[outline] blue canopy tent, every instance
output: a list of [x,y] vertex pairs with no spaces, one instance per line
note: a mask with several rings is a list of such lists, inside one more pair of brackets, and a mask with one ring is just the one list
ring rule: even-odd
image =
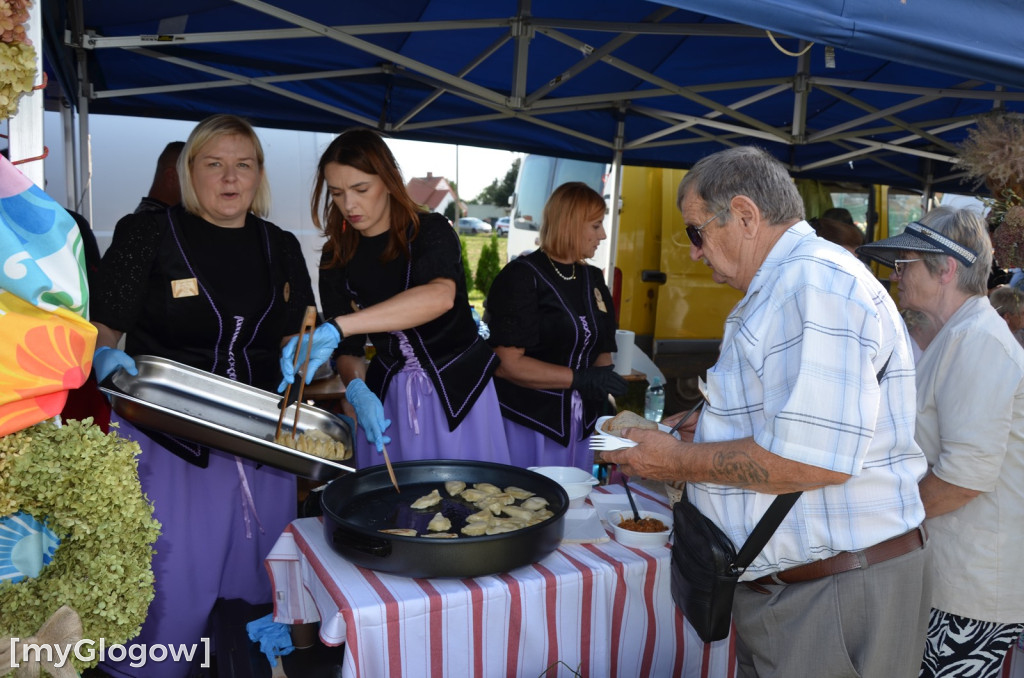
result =
[[142,3],[135,0],[48,0],[45,13],[48,69],[84,117],[88,112],[197,120],[215,112],[236,112],[260,126],[328,132],[363,124],[400,138],[481,146],[627,164],[685,167],[726,146],[753,143],[771,150],[796,176],[837,182],[878,183],[920,190],[971,191],[950,161],[976,117],[998,107],[1016,111],[1024,107],[1024,51],[1016,46],[1024,25],[1024,6],[1016,0],[859,0],[855,3],[836,0],[547,0],[533,4],[530,0],[387,0],[365,3],[306,0],[181,0],[175,3]]

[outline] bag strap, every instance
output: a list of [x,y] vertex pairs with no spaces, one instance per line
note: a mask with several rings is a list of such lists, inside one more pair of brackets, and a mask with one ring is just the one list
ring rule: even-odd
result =
[[733,566],[740,575],[761,551],[783,520],[802,492],[794,492],[777,496],[769,508],[759,521],[741,548],[734,561]]
[[[734,561],[733,567],[737,570],[737,574],[742,573],[746,568],[761,551],[799,497],[803,492],[794,492],[777,496],[769,508],[765,513],[741,548]],[[893,354],[891,354],[875,376],[880,384]]]

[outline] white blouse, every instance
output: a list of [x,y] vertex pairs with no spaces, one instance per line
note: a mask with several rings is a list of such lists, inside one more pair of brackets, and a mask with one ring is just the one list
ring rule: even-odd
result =
[[941,329],[923,353],[917,365],[917,416],[915,436],[937,478],[982,493],[959,509],[925,521],[932,542],[933,608],[978,620],[1002,623],[1024,622],[1024,577],[1019,576],[1024,559],[1024,538],[1020,537],[1024,521],[1024,350],[985,297],[970,298]]

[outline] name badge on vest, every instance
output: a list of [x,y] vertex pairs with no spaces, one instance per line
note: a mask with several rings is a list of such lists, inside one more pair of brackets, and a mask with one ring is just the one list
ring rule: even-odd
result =
[[607,308],[599,289],[594,288],[594,293],[596,305],[599,311],[603,312],[607,312]]
[[186,278],[171,281],[172,294],[174,298],[181,298],[186,297],[197,296],[199,295],[197,278]]

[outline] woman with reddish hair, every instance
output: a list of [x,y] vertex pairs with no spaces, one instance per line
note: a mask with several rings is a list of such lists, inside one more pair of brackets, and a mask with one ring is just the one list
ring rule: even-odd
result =
[[490,342],[501,361],[496,380],[505,431],[517,463],[524,466],[569,465],[592,471],[594,457],[586,441],[609,396],[626,393],[626,381],[614,372],[610,353],[616,349],[616,323],[611,294],[599,269],[586,263],[606,236],[603,224],[605,205],[603,197],[581,181],[559,185],[546,203],[540,230],[540,248],[509,263],[494,280],[488,298]]
[[[340,134],[325,151],[318,164],[311,202],[312,219],[325,236],[319,284],[321,301],[327,321],[315,330],[306,380],[338,350],[336,365],[364,436],[356,436],[356,463],[361,467],[378,464],[385,443],[392,460],[451,458],[510,463],[504,432],[493,424],[500,416],[492,376],[499,360],[480,337],[471,313],[458,235],[444,216],[424,211],[408,196],[397,162],[383,139],[370,129],[353,129]],[[285,378],[280,388],[294,379],[295,339],[282,352],[281,368]],[[368,338],[376,354],[368,363],[364,357]],[[305,343],[298,359],[305,360]]]

